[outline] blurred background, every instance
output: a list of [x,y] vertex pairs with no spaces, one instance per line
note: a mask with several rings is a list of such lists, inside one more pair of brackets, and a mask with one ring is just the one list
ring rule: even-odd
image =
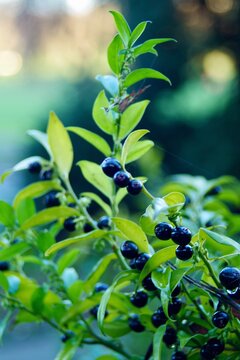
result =
[[[43,151],[25,132],[29,129],[39,129],[45,131],[47,125],[49,110],[54,110],[66,125],[77,125],[97,131],[91,117],[92,104],[101,87],[95,79],[95,75],[109,73],[106,56],[106,49],[115,31],[112,17],[107,11],[111,9],[122,10],[132,29],[141,20],[151,20],[152,24],[148,25],[145,37],[174,37],[179,43],[170,43],[159,46],[159,58],[151,55],[140,58],[139,66],[151,66],[167,75],[172,81],[173,86],[169,87],[165,82],[151,81],[152,85],[143,96],[152,102],[140,127],[151,129],[151,137],[156,143],[156,149],[142,159],[139,166],[141,175],[155,176],[155,183],[161,182],[162,176],[178,173],[188,173],[212,178],[226,174],[240,176],[239,115],[239,54],[240,50],[239,11],[239,0],[150,0],[146,1],[126,0],[122,1],[86,0],[0,0],[1,23],[0,28],[0,174],[25,157],[33,155],[45,155]],[[21,327],[7,338],[3,348],[0,348],[0,356],[2,360],[32,359],[34,347],[41,349],[41,354],[34,352],[34,359],[53,359],[58,347],[58,340],[55,334],[46,331],[45,327],[25,329]],[[18,189],[29,182],[28,174],[23,172],[11,176],[0,188],[0,198],[11,200]],[[91,147],[79,138],[72,138],[76,143],[76,161],[82,159],[103,160]],[[79,181],[81,177],[77,168],[72,174],[76,189],[80,188]],[[81,355],[82,360],[92,359],[91,353]],[[152,161],[149,168],[149,155]]]

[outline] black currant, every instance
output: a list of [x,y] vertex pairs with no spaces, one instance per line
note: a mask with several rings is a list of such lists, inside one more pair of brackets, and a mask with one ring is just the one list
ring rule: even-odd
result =
[[73,331],[69,330],[67,330],[61,338],[61,341],[65,343],[66,341],[74,337],[75,335],[75,333]]
[[100,292],[105,291],[107,290],[109,286],[107,284],[103,283],[97,283],[95,286],[94,290],[96,293]]
[[172,297],[176,297],[180,294],[181,290],[181,287],[180,282],[179,285],[178,283],[172,292],[171,295]]
[[[91,310],[90,308],[90,314],[96,319],[97,319],[98,309],[99,309],[99,305],[95,305]],[[105,316],[106,318],[108,314],[109,314],[107,310],[105,312]]]
[[228,292],[228,296],[234,300],[240,300],[240,288],[237,288],[237,290],[233,292]]
[[45,200],[45,205],[47,208],[51,207],[58,206],[60,205],[60,201],[58,197],[57,198],[57,193],[56,191],[52,191],[47,194],[46,193]]
[[152,324],[156,327],[158,327],[165,324],[167,322],[167,318],[164,312],[162,307],[159,308],[159,309],[154,312],[151,318]]
[[40,180],[45,180],[43,181],[47,180],[51,180],[53,175],[53,173],[52,169],[50,169],[48,170],[42,171],[40,174]]
[[114,175],[113,179],[115,184],[116,185],[121,188],[127,187],[130,181],[130,177],[128,173],[124,171],[119,171]]
[[130,260],[129,265],[131,269],[136,269],[136,267],[135,258],[134,258]]
[[227,324],[229,320],[229,316],[226,312],[222,311],[219,311],[215,312],[212,318],[212,324],[218,328],[224,328]]
[[0,271],[8,271],[10,268],[10,263],[6,261],[0,261]]
[[146,329],[145,328],[141,323],[139,319],[139,316],[136,314],[132,315],[128,320],[128,322],[130,329],[136,332],[142,332]]
[[187,360],[187,358],[185,353],[181,351],[176,351],[178,352],[173,353],[171,359],[172,360]]
[[200,354],[201,358],[205,360],[213,360],[214,358],[211,352],[208,351],[210,350],[208,350],[206,345],[204,345],[201,347]]
[[133,294],[130,298],[131,303],[136,307],[140,308],[145,306],[147,304],[148,300],[148,296],[146,292],[142,291],[137,291],[137,292]]
[[138,195],[141,191],[143,187],[143,185],[141,181],[136,179],[133,179],[132,181],[131,179],[127,187],[127,189],[128,193],[132,195]]
[[115,174],[116,173],[121,170],[121,165],[118,160],[114,158],[108,157],[101,163],[101,167],[104,173],[109,177],[113,177]]
[[167,327],[164,335],[163,336],[163,341],[166,345],[170,347],[170,346],[174,345],[177,341],[177,335],[176,330],[171,327]]
[[98,221],[97,225],[99,229],[110,229],[111,227],[110,222],[110,218],[107,216],[102,216]]
[[161,240],[168,240],[171,238],[171,234],[173,229],[173,226],[170,224],[166,222],[162,222],[158,224],[157,224],[154,229],[156,237],[160,239]]
[[86,233],[93,231],[94,229],[93,225],[89,223],[85,223],[83,226],[83,232]]
[[170,302],[168,306],[168,310],[169,316],[170,316],[178,314],[181,309],[182,303],[182,301],[178,298],[175,297],[173,298],[171,304]]
[[140,253],[136,259],[135,260],[135,264],[137,269],[141,271],[144,267],[148,260],[149,260],[151,256],[149,254],[145,253]]
[[220,272],[219,277],[221,283],[225,288],[229,290],[233,290],[236,288],[240,286],[240,271],[238,268],[232,267],[226,267]]
[[178,246],[176,249],[176,257],[181,260],[184,261],[189,260],[193,255],[193,250],[191,246],[189,245],[185,245],[187,246]]
[[152,280],[151,275],[151,274],[149,275],[143,279],[142,284],[143,288],[148,291],[155,291],[157,289]]
[[217,187],[214,187],[207,192],[206,195],[207,196],[211,196],[218,195],[222,190],[223,189],[219,186],[215,186]]
[[72,202],[71,202],[66,205],[71,208],[76,208],[76,203]]
[[216,338],[213,338],[209,339],[206,345],[206,350],[215,357],[216,356],[223,352],[225,347],[223,342]]
[[179,245],[184,246],[190,243],[192,235],[190,230],[188,228],[181,226],[174,228],[173,229],[171,233],[171,237],[174,242]]
[[30,163],[28,167],[28,171],[31,173],[39,174],[41,170],[42,167],[41,164],[37,161]]
[[75,221],[76,217],[70,217],[65,220],[63,225],[65,230],[70,231],[68,232],[72,232],[76,230],[76,223]]
[[120,250],[123,256],[128,259],[135,259],[138,254],[138,247],[134,242],[130,241],[125,241],[125,242],[121,244]]

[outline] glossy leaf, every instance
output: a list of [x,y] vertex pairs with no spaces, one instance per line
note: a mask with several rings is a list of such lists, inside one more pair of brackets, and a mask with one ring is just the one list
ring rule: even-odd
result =
[[137,41],[144,31],[148,23],[150,23],[150,21],[144,21],[140,23],[139,23],[132,32],[129,42],[129,46],[131,46]]
[[87,197],[92,200],[96,202],[105,212],[108,216],[110,216],[112,215],[112,211],[110,206],[101,199],[97,194],[89,192],[85,192],[81,193],[81,196],[86,197]]
[[157,330],[154,335],[153,342],[153,360],[164,360],[164,358],[162,356],[162,352],[163,342],[162,340],[166,330],[166,325],[161,325]]
[[170,38],[160,38],[158,39],[151,39],[146,41],[138,46],[134,47],[134,56],[137,57],[143,54],[147,53],[151,53],[157,56],[158,54],[158,53],[155,49],[155,47],[156,45],[171,41],[177,42],[175,41],[177,40]]
[[34,313],[38,314],[42,313],[44,306],[44,299],[46,295],[47,292],[45,288],[43,287],[38,287],[33,293],[31,299],[31,306],[34,312]]
[[20,225],[25,222],[25,221],[36,213],[36,209],[34,200],[30,198],[25,198],[27,199],[22,200],[15,210],[17,219]]
[[146,134],[150,132],[149,131],[144,129],[145,130],[137,130],[129,134],[125,141],[123,145],[121,156],[121,162],[122,166],[125,166],[126,160],[129,153],[132,148],[138,141],[140,139]]
[[14,226],[15,219],[14,212],[13,208],[7,203],[3,201],[0,201],[0,223],[8,227],[10,227]]
[[55,243],[55,239],[53,235],[52,235],[50,231],[45,230],[40,232],[38,232],[37,235],[36,242],[39,249],[43,252],[45,252],[49,247]]
[[150,140],[142,140],[144,141],[139,141],[131,148],[129,152],[126,160],[126,164],[130,163],[137,160],[147,153],[154,145],[154,142]]
[[51,158],[52,156],[52,155],[50,147],[48,142],[48,138],[47,134],[41,131],[33,129],[34,130],[28,130],[27,133],[29,135],[37,141],[43,146],[50,156]]
[[114,131],[114,123],[113,118],[111,112],[106,110],[109,106],[109,102],[105,94],[106,93],[103,89],[98,95],[94,103],[92,115],[95,122],[100,129],[106,133],[111,135]]
[[63,274],[62,273],[65,269],[66,268],[73,265],[77,260],[80,254],[79,249],[73,249],[61,256],[57,263],[58,271],[59,274]]
[[148,100],[143,100],[145,101],[138,102],[129,106],[124,112],[121,117],[120,125],[119,138],[120,139],[122,139],[130,133],[138,124],[141,120],[143,116],[147,106],[148,106],[149,102]]
[[9,247],[1,249],[0,254],[0,261],[4,261],[11,260],[14,256],[19,255],[23,253],[29,249],[31,247],[25,242],[21,242],[14,244]]
[[115,76],[111,75],[97,75],[96,78],[96,80],[100,82],[105,89],[113,96],[117,96],[119,91],[119,85],[118,80]]
[[127,75],[126,79],[125,77],[124,85],[127,87],[129,87],[140,81],[148,78],[152,78],[167,81],[171,86],[171,82],[169,78],[168,78],[163,74],[158,71],[148,68],[142,68],[133,71]]
[[119,75],[120,73],[124,58],[124,55],[119,54],[119,53],[124,47],[123,43],[118,33],[113,39],[109,45],[107,50],[108,62],[111,69],[116,75]]
[[5,291],[7,292],[9,287],[9,284],[7,278],[1,270],[0,273],[0,288],[1,288]]
[[62,123],[53,111],[50,114],[47,132],[48,136],[48,140],[51,151],[54,160],[56,164],[60,174],[64,179],[67,179],[72,166],[73,160],[73,150],[71,141],[68,133]]
[[167,203],[168,207],[168,210],[170,214],[177,212],[184,206],[186,200],[184,195],[182,193],[178,192],[172,192],[163,197],[163,200]]
[[63,346],[61,350],[54,359],[55,360],[72,360],[79,347],[80,343],[80,342],[76,340],[74,341],[67,341]]
[[90,131],[83,128],[77,127],[68,127],[67,130],[72,132],[78,135],[88,142],[96,148],[106,156],[109,156],[111,153],[111,149],[107,142],[100,136]]
[[240,244],[228,237],[224,235],[219,234],[215,232],[202,228],[201,228],[199,232],[200,236],[209,238],[220,244],[225,246],[234,248],[234,250],[240,252]]
[[126,20],[120,12],[115,11],[111,11],[109,12],[113,15],[118,32],[123,41],[125,46],[127,46],[131,35],[131,31],[128,24]]

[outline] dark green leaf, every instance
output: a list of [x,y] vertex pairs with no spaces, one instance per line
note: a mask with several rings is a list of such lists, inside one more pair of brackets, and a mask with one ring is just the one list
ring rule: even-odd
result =
[[33,311],[37,314],[39,314],[43,312],[44,304],[44,299],[47,293],[46,289],[43,287],[38,287],[33,293],[31,299],[31,304]]
[[45,230],[41,232],[39,232],[37,233],[37,237],[36,241],[39,249],[43,252],[44,252],[51,246],[55,243],[55,239],[54,237],[49,231]]
[[163,343],[162,339],[164,334],[165,334],[166,329],[166,325],[161,325],[157,330],[154,335],[153,342],[153,360],[164,360],[162,356],[162,349]]
[[133,71],[125,78],[124,85],[127,87],[129,87],[138,82],[144,79],[151,78],[167,81],[171,86],[171,82],[169,78],[168,78],[163,74],[158,71],[148,68],[142,68]]
[[111,337],[112,338],[118,338],[127,334],[131,331],[131,330],[126,320],[125,321],[121,320],[114,320],[111,322],[105,322],[103,326],[103,330],[104,334]]

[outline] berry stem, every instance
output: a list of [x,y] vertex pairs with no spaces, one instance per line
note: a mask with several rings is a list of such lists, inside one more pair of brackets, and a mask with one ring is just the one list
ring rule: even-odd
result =
[[218,288],[222,288],[222,287],[219,281],[216,276],[212,267],[207,259],[204,255],[202,251],[200,249],[198,253],[199,256],[202,260],[207,268],[209,272],[209,274],[212,278]]
[[144,193],[149,199],[153,200],[156,198],[148,191],[144,185],[143,184],[142,193]]

